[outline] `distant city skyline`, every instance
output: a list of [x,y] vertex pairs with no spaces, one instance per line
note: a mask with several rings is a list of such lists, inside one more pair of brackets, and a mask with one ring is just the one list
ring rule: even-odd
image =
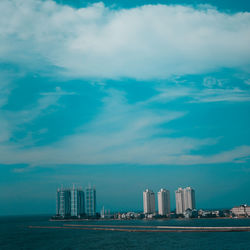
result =
[[[62,183],[69,188],[72,183],[85,186],[94,182],[99,193],[95,211],[100,211],[103,205],[109,210],[142,211],[142,191],[147,188],[154,191],[156,200],[161,187],[170,191],[170,210],[175,208],[175,191],[179,187],[194,187],[197,208],[230,208],[236,205],[250,203],[250,70],[250,1],[236,0],[151,0],[115,1],[35,0],[24,1],[16,0],[0,0],[0,7],[0,170],[0,214],[10,215],[55,213],[55,191]],[[96,206],[91,200],[90,207]]]
[[[120,204],[115,200],[111,201],[107,195],[107,193],[103,192],[102,187],[95,182],[95,186],[100,187],[99,194],[98,203],[96,209],[97,212],[100,212],[102,207],[105,206],[105,208],[112,212],[125,211],[135,211],[139,212],[139,211],[143,212],[143,208],[142,206],[143,202],[143,198],[141,194],[141,189],[131,189],[131,193],[125,195],[123,199],[124,203]],[[202,205],[199,199],[205,199],[207,198],[200,194],[201,190],[199,190],[198,195],[199,198],[197,200],[198,205],[195,207],[198,209],[220,209],[225,208],[229,209],[237,205],[243,204],[247,204],[247,199],[240,199],[234,203],[230,204],[226,206],[220,206],[220,201],[210,204],[210,206]],[[49,190],[49,194],[52,198],[50,204],[48,203],[43,204],[41,199],[39,205],[42,209],[40,213],[37,206],[33,208],[36,209],[32,212],[28,212],[28,214],[34,214],[41,213],[39,214],[47,213],[51,215],[55,213],[55,194],[53,190]],[[176,208],[176,196],[175,198],[176,184],[172,189],[167,188],[170,190],[171,206],[171,211],[174,211]],[[72,188],[72,184],[68,183],[63,185],[56,185],[58,186],[62,186],[63,189],[69,190]],[[155,195],[155,211],[159,212],[158,211],[159,207],[158,206],[158,200]],[[160,190],[162,186],[157,184],[157,188],[154,188],[154,190]],[[75,187],[80,187],[87,186],[89,185],[79,184]],[[22,210],[23,214],[27,214],[27,209],[26,211]],[[109,185],[110,190],[113,190],[113,186]],[[131,199],[133,193],[136,198]],[[47,210],[43,209],[47,206]],[[15,213],[17,214],[21,214],[20,212]],[[28,197],[27,195],[24,199]],[[157,191],[156,194],[157,196]]]

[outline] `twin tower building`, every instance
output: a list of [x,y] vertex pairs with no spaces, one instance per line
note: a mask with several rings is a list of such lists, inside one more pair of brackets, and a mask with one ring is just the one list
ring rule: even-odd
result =
[[73,188],[59,188],[57,191],[56,213],[57,216],[65,218],[66,217],[79,217],[77,218],[84,217],[95,217],[96,215],[96,192],[95,188],[90,186],[85,189],[85,193],[81,188],[76,188],[73,184]]
[[[183,189],[181,188],[177,188],[179,189],[175,191],[176,205],[176,214],[183,214],[187,209],[191,209],[191,210],[195,209],[195,191],[191,187],[187,187]],[[168,216],[170,213],[170,193],[169,191],[165,189],[161,189],[157,194],[158,198],[158,214],[162,216]],[[143,192],[143,200],[144,214],[154,214],[156,213],[155,204],[155,196],[154,192],[148,189],[145,189],[147,190]]]

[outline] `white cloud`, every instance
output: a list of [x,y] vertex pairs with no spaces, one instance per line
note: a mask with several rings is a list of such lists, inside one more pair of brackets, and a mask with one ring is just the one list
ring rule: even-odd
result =
[[187,87],[179,86],[175,87],[173,86],[169,86],[162,88],[156,90],[160,93],[154,96],[143,103],[143,104],[147,104],[155,102],[165,103],[181,98],[188,98],[187,102],[191,103],[195,103],[222,102],[250,102],[250,93],[248,90],[244,90],[236,87],[232,88],[210,88],[211,86],[210,84],[208,88],[202,88],[202,89],[194,87]]
[[[109,90],[108,96],[103,99],[103,110],[93,121],[78,130],[76,134],[65,137],[61,140],[46,146],[27,148],[23,148],[22,143],[0,145],[0,164],[7,164],[24,163],[33,166],[64,164],[140,164],[144,165],[151,164],[191,165],[192,164],[210,164],[226,162],[235,162],[244,161],[250,154],[250,146],[242,146],[231,150],[208,156],[196,154],[195,151],[200,149],[205,146],[212,146],[218,142],[218,138],[206,138],[202,139],[186,137],[181,137],[177,138],[169,135],[172,132],[167,129],[168,122],[178,119],[184,116],[187,113],[170,111],[154,112],[154,110],[146,109],[144,105],[140,103],[134,104],[128,104],[124,94],[115,90]],[[162,124],[166,125],[164,130]]]
[[11,83],[12,77],[10,72],[1,71],[0,74],[0,142],[2,142],[8,140],[10,136],[9,123],[9,121],[5,119],[5,115],[3,111],[2,112],[2,107],[6,105],[8,102],[9,95],[13,87],[13,84]]
[[248,68],[250,55],[250,12],[232,14],[222,13],[208,6],[197,9],[192,7],[159,5],[147,5],[131,9],[110,9],[99,3],[85,8],[75,9],[57,4],[51,1],[31,0],[20,1],[16,0],[1,0],[0,5],[0,53],[1,61],[16,62],[27,68],[47,69],[45,65],[50,65],[61,68],[57,73],[73,77],[113,78],[128,77],[144,79],[157,78],[164,78],[174,75],[207,72],[222,67]]
[[[130,77],[139,79],[166,78],[170,76],[206,72],[222,67],[234,67],[244,69],[249,65],[250,49],[250,13],[238,13],[234,14],[222,13],[210,7],[196,9],[191,7],[158,5],[148,5],[132,9],[108,9],[101,2],[79,10],[57,4],[51,1],[29,0],[1,0],[0,5],[0,62],[17,63],[25,69],[48,70],[61,76],[78,77],[93,77],[92,85],[105,85],[103,78],[111,78]],[[167,102],[187,96],[191,102],[250,101],[250,95],[248,91],[237,88],[226,88],[221,81],[211,78],[205,78],[203,84],[206,88],[183,87],[163,89],[159,90],[160,94],[142,103],[128,104],[125,95],[118,91],[110,90],[107,97],[103,99],[104,109],[92,122],[82,128],[74,135],[70,135],[55,143],[45,146],[28,148],[23,146],[32,145],[32,134],[28,133],[26,138],[18,142],[10,142],[10,138],[17,127],[21,124],[29,123],[48,110],[50,106],[58,105],[58,100],[65,95],[74,95],[74,92],[65,92],[58,86],[54,92],[43,92],[36,104],[29,108],[16,112],[0,110],[0,164],[26,163],[32,165],[61,164],[113,164],[117,163],[138,164],[198,164],[243,161],[250,155],[249,146],[243,146],[211,156],[195,155],[194,152],[202,147],[215,144],[219,140],[211,138],[198,139],[186,137],[176,138],[169,135],[171,130],[161,128],[169,122],[184,116],[186,112],[150,110],[145,105],[152,102]],[[3,76],[0,80],[0,107],[6,105],[11,88],[8,82]],[[46,127],[39,132],[46,133]]]
[[211,88],[218,87],[222,87],[223,85],[223,80],[214,78],[215,77],[205,77],[203,80],[203,85],[206,87]]
[[46,96],[63,96],[72,95],[76,95],[76,93],[74,92],[63,91],[61,88],[61,87],[58,86],[56,87],[54,92],[48,92],[42,93],[39,95]]
[[250,100],[250,95],[249,91],[242,90],[238,88],[234,88],[232,89],[206,89],[195,95],[194,96],[194,100],[190,102],[249,102]]
[[250,146],[246,145],[242,145],[244,146],[238,146],[231,150],[224,151],[214,155],[204,156],[206,155],[184,155],[180,156],[179,162],[185,164],[185,162],[191,164],[205,164],[226,163],[230,162],[239,163],[243,163],[249,160],[250,152]]
[[[35,104],[28,108],[23,109],[16,111],[5,110],[0,108],[0,143],[5,147],[9,142],[14,133],[18,130],[21,128],[18,127],[31,122],[40,116],[44,114],[49,112],[49,108],[54,107],[59,105],[58,102],[62,95],[71,95],[76,93],[63,91],[61,88],[57,88],[55,92],[45,93],[41,93],[41,96],[37,100]],[[31,145],[33,144],[32,133],[26,130],[27,135],[24,139],[18,143],[23,146]],[[5,84],[0,85],[0,91],[2,86],[8,85],[8,91],[3,92],[7,94],[2,99],[4,104],[7,104],[8,96],[11,92],[11,88],[7,77],[3,83]],[[1,94],[0,96],[0,102],[1,100]],[[42,128],[45,129],[47,128]]]
[[8,99],[11,92],[15,87],[15,85],[14,80],[18,78],[23,76],[23,74],[19,72],[15,72],[5,69],[8,67],[3,67],[3,69],[0,69],[0,109],[8,103]]
[[244,81],[246,83],[244,84],[250,85],[250,79],[248,79]]

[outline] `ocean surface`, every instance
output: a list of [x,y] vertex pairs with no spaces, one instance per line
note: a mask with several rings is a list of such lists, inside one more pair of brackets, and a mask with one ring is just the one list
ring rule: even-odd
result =
[[227,250],[231,249],[250,250],[250,232],[154,232],[128,232],[83,230],[67,228],[29,228],[29,226],[62,226],[66,224],[113,225],[150,226],[243,226],[250,226],[250,219],[203,219],[181,220],[159,220],[147,221],[143,220],[131,221],[89,221],[67,222],[59,221],[53,222],[49,221],[50,216],[12,216],[8,217],[0,217],[0,249],[55,249],[105,249],[109,250],[116,249],[186,249],[205,250],[212,249]]

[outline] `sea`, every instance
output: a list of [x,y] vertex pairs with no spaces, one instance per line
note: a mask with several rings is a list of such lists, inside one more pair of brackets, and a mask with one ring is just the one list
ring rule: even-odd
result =
[[[250,219],[191,219],[187,220],[183,219],[159,220],[137,220],[115,221],[116,220],[99,221],[49,221],[50,216],[45,216],[20,216],[0,217],[0,250],[31,249],[50,249],[54,250],[67,249],[105,249],[109,250],[116,249],[145,249],[150,250],[165,249],[169,250],[173,249],[216,250],[227,250],[231,249],[250,250],[250,232],[131,232],[83,230],[77,229],[77,225],[102,225],[145,226],[221,226],[250,226]],[[76,228],[66,228],[64,227],[71,224],[76,225]]]

